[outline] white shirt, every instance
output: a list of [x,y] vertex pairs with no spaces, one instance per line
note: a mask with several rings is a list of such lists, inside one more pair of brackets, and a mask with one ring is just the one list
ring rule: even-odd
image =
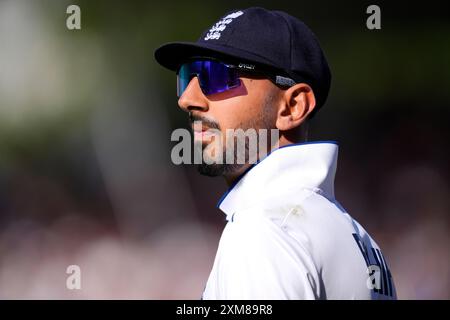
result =
[[222,234],[215,261],[201,299],[396,299],[395,288],[385,259],[378,246],[365,230],[339,205],[334,196],[334,179],[337,161],[338,147],[336,143],[326,141],[291,145],[279,148],[248,170],[220,201],[219,207],[226,215],[228,222]]

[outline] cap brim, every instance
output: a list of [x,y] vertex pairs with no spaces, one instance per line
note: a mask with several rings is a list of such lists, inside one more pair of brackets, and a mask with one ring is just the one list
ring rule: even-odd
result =
[[173,71],[177,70],[181,63],[192,57],[200,56],[226,59],[228,58],[240,60],[244,62],[251,62],[271,66],[275,65],[273,62],[259,56],[240,49],[219,45],[203,43],[183,42],[174,42],[165,44],[155,50],[155,60],[164,67]]

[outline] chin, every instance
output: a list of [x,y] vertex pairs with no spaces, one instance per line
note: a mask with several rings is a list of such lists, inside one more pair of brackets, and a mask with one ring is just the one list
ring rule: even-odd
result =
[[197,169],[200,174],[211,177],[222,176],[225,172],[225,165],[223,164],[207,164],[203,163],[199,165],[197,165]]

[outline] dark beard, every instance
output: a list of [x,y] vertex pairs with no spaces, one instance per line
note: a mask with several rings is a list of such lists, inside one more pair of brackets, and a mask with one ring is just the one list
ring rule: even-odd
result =
[[[235,148],[233,164],[221,163],[216,163],[208,164],[204,162],[197,164],[197,169],[199,173],[206,176],[213,177],[225,175],[234,173],[241,169],[246,164],[237,164],[237,157],[236,148]],[[245,145],[245,154],[248,155],[249,153],[249,143],[246,138]],[[226,148],[223,152],[222,159],[226,159]],[[202,150],[202,155],[206,146],[203,146],[201,150]],[[236,140],[234,143],[236,144]]]
[[[201,164],[197,164],[197,169],[200,174],[211,177],[234,174],[241,170],[245,166],[246,166],[250,156],[249,151],[249,140],[245,138],[245,163],[243,164],[238,163],[237,158],[237,139],[236,136],[233,142],[235,146],[234,151],[234,160],[232,164],[226,163],[226,161],[221,161],[225,163],[216,163],[208,164],[203,161]],[[274,94],[269,94],[264,102],[263,112],[255,119],[249,123],[241,123],[238,127],[244,130],[244,131],[250,128],[274,128],[274,121],[273,107],[275,96]],[[203,121],[208,127],[220,130],[221,129],[218,123],[209,120],[201,117],[194,116],[190,112],[189,117],[191,125],[195,121]],[[202,145],[202,148],[194,148],[194,152],[202,152],[201,159],[203,160],[203,152],[207,145]],[[226,159],[226,151],[227,147],[224,147],[222,159]],[[259,147],[259,137],[257,133],[258,145]],[[267,141],[271,141],[271,137],[268,137]]]
[[236,172],[237,170],[243,166],[244,165],[230,164],[207,164],[204,163],[197,165],[197,169],[200,174],[211,177],[215,177],[225,175],[227,174]]

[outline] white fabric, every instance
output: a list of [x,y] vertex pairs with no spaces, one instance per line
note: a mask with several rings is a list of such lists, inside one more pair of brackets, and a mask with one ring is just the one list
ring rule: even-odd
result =
[[390,283],[390,274],[386,267],[379,275],[375,290],[369,285],[374,283],[369,277],[368,265],[378,264],[383,269],[385,261],[377,245],[360,225],[347,214],[334,198],[334,178],[336,169],[338,146],[331,142],[316,142],[288,146],[277,149],[249,170],[225,196],[218,207],[226,214],[228,221],[221,238],[213,267],[203,294],[202,299],[387,299],[396,297],[394,285]]

